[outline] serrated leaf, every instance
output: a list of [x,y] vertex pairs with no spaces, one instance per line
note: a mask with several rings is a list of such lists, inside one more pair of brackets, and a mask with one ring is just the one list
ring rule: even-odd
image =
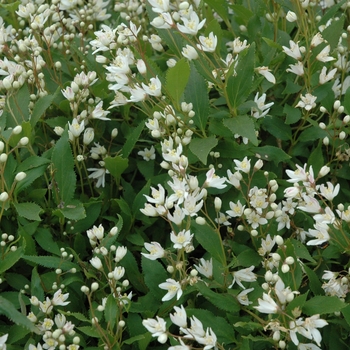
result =
[[73,268],[80,270],[79,266],[76,264],[69,261],[62,260],[62,258],[55,257],[51,256],[32,256],[24,255],[22,258],[26,260],[42,266],[45,267],[55,269],[59,268],[63,270],[69,270]]
[[277,49],[281,51],[282,51],[282,46],[276,42],[266,37],[262,37],[262,38],[267,44],[269,46],[272,48]]
[[208,4],[210,8],[212,8],[224,21],[228,21],[228,16],[229,12],[228,7],[228,3],[224,0],[205,0],[204,2]]
[[329,26],[326,27],[322,32],[322,37],[327,41],[327,45],[329,44],[331,48],[331,51],[338,45],[339,39],[343,31],[345,16],[343,16],[345,15],[341,16],[337,19],[333,19]]
[[206,128],[209,112],[209,103],[208,90],[207,85],[204,78],[199,74],[194,64],[191,62],[190,76],[184,94],[184,98],[185,102],[193,104],[193,109],[195,113],[194,118],[193,116],[194,123],[203,133]]
[[315,297],[307,301],[306,302],[303,308],[303,312],[306,314],[311,316],[317,314],[333,314],[334,312],[338,312],[340,311],[347,306],[347,303],[341,301],[338,297],[334,296],[315,296]]
[[203,283],[201,282],[197,282],[199,283],[195,284],[195,288],[210,302],[215,306],[220,309],[226,311],[234,313],[239,311],[240,309],[240,305],[236,298],[232,295],[227,293],[218,293],[213,291],[209,288]]
[[231,107],[235,110],[244,102],[246,101],[249,95],[253,82],[254,71],[255,57],[255,43],[251,44],[246,53],[242,52],[239,57],[239,61],[236,68],[236,74],[228,77],[226,89],[226,93],[230,103]]
[[68,316],[68,315],[73,317],[80,321],[85,322],[91,323],[90,322],[92,321],[90,320],[85,316],[81,313],[77,312],[68,312],[70,313],[60,310],[61,313]]
[[21,124],[29,119],[29,109],[30,95],[28,87],[28,84],[24,84],[15,94],[11,94],[8,98],[8,103],[11,109],[11,113],[6,109],[5,109],[7,116],[6,124],[7,128],[12,127],[12,128],[16,126]]
[[119,309],[117,304],[118,302],[111,293],[107,298],[107,299],[104,312],[104,316],[107,323],[109,323],[109,327],[112,329],[113,329],[117,319],[119,318]]
[[17,195],[33,183],[33,182],[44,174],[47,168],[47,165],[43,165],[26,171],[26,177],[16,185],[14,193]]
[[42,210],[42,208],[38,205],[35,203],[31,203],[28,202],[24,203],[14,203],[14,206],[16,210],[18,215],[25,218],[29,220],[41,221],[39,214]]
[[252,148],[252,152],[259,155],[263,161],[272,161],[274,162],[276,166],[281,162],[285,162],[291,158],[288,154],[284,152],[281,148],[273,146],[264,146],[260,147]]
[[310,126],[302,132],[298,138],[298,141],[301,142],[314,141],[323,138],[328,135],[327,131],[320,128],[321,127],[315,126]]
[[136,143],[139,139],[144,127],[145,126],[143,122],[142,122],[128,134],[124,145],[121,152],[122,157],[118,157],[121,159],[126,159],[130,154],[134,148]]
[[291,140],[292,138],[292,131],[290,126],[284,122],[281,118],[272,116],[266,116],[263,121],[263,125],[268,132],[272,135],[279,139],[284,140]]
[[32,332],[39,334],[39,330],[35,326],[29,319],[18,311],[13,305],[13,304],[6,299],[1,296],[0,297],[0,314],[4,315],[15,324],[20,325],[26,328]]
[[208,224],[202,225],[198,225],[196,222],[192,222],[191,229],[194,234],[195,238],[202,246],[205,249],[211,254],[211,256],[224,266],[226,266],[226,257],[225,253],[220,236],[219,237],[220,233],[218,233],[212,228]]
[[305,245],[298,240],[292,239],[291,241],[294,247],[296,256],[301,259],[304,259],[316,264],[316,261],[313,259]]
[[82,203],[76,200],[71,200],[69,204],[62,208],[58,209],[63,215],[66,218],[70,220],[78,221],[83,219],[87,216],[86,215],[85,209]]
[[121,174],[125,171],[128,166],[128,159],[122,158],[121,156],[109,157],[109,156],[105,158],[104,157],[105,167],[116,180],[118,184],[120,181]]
[[23,247],[19,247],[16,251],[10,251],[9,253],[5,255],[5,259],[1,260],[0,261],[0,274],[1,274],[8,270],[22,257],[23,253]]
[[145,337],[144,335],[137,335],[135,336],[130,338],[122,342],[124,343],[121,344],[125,344],[129,345],[135,342],[136,341],[142,340],[146,338]]
[[96,328],[97,327],[86,326],[82,326],[80,327],[76,327],[77,329],[88,336],[88,337],[99,338],[101,337],[101,335]]
[[215,136],[210,136],[206,138],[193,138],[190,143],[189,147],[192,153],[197,156],[200,161],[205,165],[207,164],[207,158],[209,153],[213,148],[217,146],[218,142],[218,141]]
[[37,122],[38,122],[40,118],[50,106],[55,96],[53,95],[47,95],[42,97],[35,103],[30,120],[30,122],[33,128]]
[[51,233],[48,229],[41,227],[39,227],[36,231],[34,235],[34,238],[41,248],[50,253],[60,256],[61,252],[57,242],[54,241]]
[[312,291],[314,295],[320,295],[324,294],[324,290],[322,288],[322,284],[320,280],[314,271],[305,264],[302,265],[302,266],[309,280],[309,287],[311,291]]
[[68,205],[73,197],[75,192],[76,184],[76,175],[74,169],[74,160],[70,144],[67,130],[65,130],[58,141],[57,141],[53,151],[51,161],[52,159],[54,181],[56,182],[59,190],[59,195],[64,205]]
[[228,118],[223,120],[223,124],[228,128],[230,129],[233,134],[237,134],[243,137],[246,137],[252,144],[256,146],[258,145],[258,141],[255,132],[255,128],[253,120],[248,116],[246,115],[238,115],[240,116]]
[[172,99],[173,99],[175,106],[180,106],[181,98],[184,92],[186,86],[188,82],[190,74],[190,67],[186,59],[182,57],[182,59],[178,61],[174,67],[168,69],[166,76],[166,82],[165,89],[169,94]]

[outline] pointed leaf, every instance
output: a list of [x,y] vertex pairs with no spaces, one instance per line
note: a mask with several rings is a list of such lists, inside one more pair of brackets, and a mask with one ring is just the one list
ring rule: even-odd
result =
[[316,296],[306,302],[303,308],[303,312],[308,315],[311,316],[317,314],[333,314],[334,312],[338,312],[340,311],[347,306],[347,303],[341,301],[338,297],[334,296]]
[[14,203],[14,206],[16,210],[18,215],[25,218],[29,220],[32,220],[41,221],[39,214],[42,210],[42,208],[38,205],[35,203],[31,203],[27,202],[25,203]]
[[33,128],[38,121],[39,121],[40,117],[44,114],[48,107],[50,107],[51,104],[55,96],[53,95],[47,95],[42,97],[35,103],[31,117],[30,122]]
[[24,259],[28,261],[32,262],[45,267],[55,269],[59,268],[63,270],[69,270],[73,268],[75,268],[79,271],[80,269],[78,265],[69,261],[64,260],[61,258],[50,256],[34,256],[24,255],[23,258]]
[[240,116],[229,118],[223,120],[223,124],[228,128],[230,129],[233,134],[237,134],[243,137],[245,137],[256,146],[258,145],[258,141],[255,132],[255,128],[254,123],[251,118],[246,115],[240,115]]
[[207,158],[209,153],[218,143],[218,141],[215,136],[210,136],[206,138],[192,138],[191,143],[190,142],[189,147],[192,153],[197,156],[200,161],[205,165],[207,164]]
[[0,260],[0,274],[2,274],[8,270],[20,259],[23,254],[23,247],[19,247],[16,251],[10,251],[9,253],[5,255],[5,259],[4,260]]
[[124,145],[122,149],[121,154],[124,158],[127,158],[130,154],[134,148],[136,143],[139,139],[144,127],[144,123],[142,122],[128,134]]
[[128,166],[128,159],[123,158],[120,156],[117,156],[113,157],[108,157],[104,158],[105,166],[106,168],[110,173],[116,180],[119,183],[121,175],[126,169]]

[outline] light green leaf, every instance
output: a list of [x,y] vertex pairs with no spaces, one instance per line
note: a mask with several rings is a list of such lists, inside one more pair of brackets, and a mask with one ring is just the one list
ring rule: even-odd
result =
[[41,221],[39,214],[42,210],[40,206],[35,203],[32,203],[27,202],[23,203],[14,203],[14,206],[16,210],[18,215],[25,218],[29,220],[32,220]]
[[240,115],[240,116],[228,118],[223,120],[223,124],[228,128],[230,129],[233,134],[237,134],[243,137],[246,137],[253,145],[257,146],[258,144],[258,140],[255,133],[255,128],[253,120],[248,116],[246,115]]
[[68,205],[73,197],[75,192],[76,184],[76,175],[74,169],[74,159],[72,153],[71,147],[69,141],[68,132],[66,129],[59,140],[58,140],[52,153],[52,157],[53,173],[54,179],[57,184],[59,191],[59,195],[63,203],[56,203],[59,204]]
[[209,112],[209,103],[208,90],[207,85],[204,78],[198,72],[196,68],[192,62],[191,67],[189,80],[184,93],[184,101],[188,103],[192,103],[195,114],[193,118],[195,124],[203,133],[206,128]]
[[210,136],[206,138],[192,138],[191,143],[190,142],[189,147],[192,153],[197,156],[200,161],[205,165],[207,164],[207,158],[209,153],[218,143],[218,141],[215,136]]
[[190,67],[186,59],[182,57],[182,59],[178,61],[174,67],[168,69],[166,76],[166,82],[165,89],[169,94],[174,101],[175,106],[180,106],[181,98],[184,92],[186,86],[188,82],[190,74]]
[[8,270],[22,257],[23,253],[23,247],[19,247],[16,251],[11,251],[7,254],[5,255],[5,259],[1,260],[0,261],[0,274],[2,274]]
[[128,159],[122,158],[121,156],[109,157],[109,156],[105,158],[104,157],[105,167],[116,180],[118,184],[120,181],[121,174],[127,169],[128,165]]
[[77,329],[89,337],[98,338],[102,337],[101,336],[101,335],[98,331],[96,327],[86,326],[82,326],[80,327],[76,327]]
[[333,314],[334,312],[338,312],[345,308],[348,304],[340,300],[338,297],[334,296],[315,296],[315,297],[307,301],[306,302],[303,308],[303,312],[306,314],[311,316],[317,314]]
[[199,225],[195,222],[192,222],[191,227],[192,232],[193,232],[196,239],[202,246],[206,250],[212,255],[212,257],[222,264],[224,266],[226,266],[226,258],[225,253],[221,239],[220,234],[207,224],[203,225]]
[[32,332],[39,334],[39,331],[31,321],[24,315],[19,312],[14,306],[11,302],[1,296],[0,297],[0,314],[5,316],[14,323],[18,325],[20,325],[26,328]]
[[227,81],[226,92],[230,104],[232,108],[236,110],[239,106],[247,100],[251,90],[253,82],[254,71],[255,57],[255,45],[253,42],[247,50],[240,53],[238,64],[236,68],[236,75],[229,76]]

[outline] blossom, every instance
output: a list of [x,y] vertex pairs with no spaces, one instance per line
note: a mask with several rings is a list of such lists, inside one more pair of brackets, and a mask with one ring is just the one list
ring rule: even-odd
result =
[[296,107],[300,107],[303,108],[308,111],[315,107],[316,105],[315,100],[316,102],[317,97],[312,95],[309,93],[308,93],[304,96],[300,96],[301,99],[296,106]]
[[288,11],[286,15],[286,20],[291,23],[297,21],[297,17],[296,13],[292,12],[293,11]]
[[241,288],[245,289],[245,288],[241,282],[243,281],[246,282],[251,282],[256,281],[257,277],[252,271],[253,271],[255,267],[253,266],[233,272],[233,280],[232,284],[228,287],[231,288],[237,281],[237,283]]
[[317,188],[320,194],[328,200],[331,201],[338,195],[340,188],[340,184],[338,183],[335,187],[331,182],[327,182],[327,187],[323,184],[317,186]]
[[322,339],[321,335],[318,329],[316,328],[322,328],[327,325],[328,325],[328,322],[324,320],[319,318],[321,316],[318,314],[310,317],[306,318],[304,322],[304,326],[306,329],[311,335],[311,337],[317,344],[319,346]]
[[290,64],[288,69],[285,71],[293,73],[299,76],[305,75],[304,74],[304,66],[302,62],[300,61],[299,61],[295,64]]
[[233,160],[236,165],[235,170],[244,172],[245,173],[249,173],[250,171],[250,166],[251,168],[250,162],[251,160],[246,157],[241,161],[235,159]]
[[289,56],[297,60],[299,60],[302,58],[300,50],[298,43],[296,43],[291,40],[289,42],[290,48],[286,47],[287,46],[282,46],[283,50],[283,52],[287,54]]
[[173,314],[170,314],[170,318],[173,324],[178,325],[176,326],[187,328],[187,316],[185,308],[184,308],[182,304],[181,307],[174,306],[175,311],[177,311]]
[[197,44],[197,47],[201,50],[207,52],[214,52],[216,48],[217,44],[217,36],[212,33],[214,32],[211,32],[208,37],[201,36],[200,35],[199,40],[201,44]]
[[86,170],[93,172],[87,177],[90,178],[97,179],[96,188],[99,188],[100,186],[104,187],[105,185],[105,174],[109,172],[104,168],[89,168]]
[[185,25],[177,24],[179,31],[183,33],[192,35],[196,35],[199,30],[204,26],[206,19],[204,19],[200,22],[199,23],[199,18],[196,12],[192,10],[192,6],[190,6],[190,14],[189,18],[184,17],[180,17],[184,24]]
[[152,145],[150,149],[146,148],[145,147],[143,151],[139,151],[137,154],[143,157],[144,160],[147,161],[154,160],[156,156],[155,153],[155,149],[153,145]]
[[148,0],[149,3],[152,7],[152,11],[157,13],[161,13],[168,12],[170,9],[169,0]]
[[93,257],[90,261],[91,265],[98,270],[101,270],[103,268],[102,261],[97,257]]
[[150,81],[151,82],[147,85],[143,83],[142,82],[142,87],[145,92],[149,95],[158,97],[161,96],[161,83],[157,75],[155,78],[151,78]]
[[258,92],[255,96],[254,101],[257,105],[257,107],[252,107],[251,110],[251,114],[254,118],[258,119],[263,117],[269,112],[270,108],[274,103],[275,102],[271,102],[265,105],[266,95],[264,92],[259,98],[259,94]]
[[325,46],[322,50],[316,57],[317,60],[322,62],[326,62],[330,61],[335,60],[335,58],[330,56],[328,56],[330,51],[330,45]]
[[320,84],[324,84],[329,81],[333,79],[335,75],[336,71],[337,73],[337,68],[332,69],[327,75],[327,68],[324,66],[321,71],[319,78],[319,82]]
[[321,212],[322,209],[319,203],[316,198],[304,194],[303,197],[302,195],[304,201],[303,205],[298,206],[297,208],[303,211],[310,213],[317,213]]
[[65,301],[68,299],[69,295],[69,293],[63,294],[61,290],[62,289],[60,289],[55,292],[52,300],[52,304],[56,306],[64,306],[69,304],[71,302],[69,301]]
[[226,187],[225,181],[228,180],[224,177],[220,178],[219,176],[215,175],[215,170],[216,169],[212,168],[206,173],[206,177],[205,186],[208,187],[220,189],[222,189]]
[[307,235],[316,238],[307,242],[307,245],[320,245],[328,241],[329,241],[330,237],[328,233],[329,228],[327,224],[317,222],[314,226],[315,229],[310,229],[308,230]]
[[0,347],[2,350],[6,350],[6,343],[8,336],[8,334],[6,334],[0,337]]
[[69,127],[69,131],[70,135],[71,135],[76,138],[80,136],[80,135],[84,130],[85,127],[84,122],[79,123],[77,119],[75,117],[72,122],[72,124],[68,122]]
[[163,289],[168,291],[166,295],[162,298],[162,301],[166,301],[170,300],[176,295],[177,300],[179,300],[183,293],[180,283],[176,281],[173,279],[167,279],[166,282],[159,284],[159,288]]
[[91,115],[93,119],[97,119],[107,121],[111,120],[109,119],[111,118],[106,118],[106,115],[110,113],[109,111],[104,111],[102,107],[103,107],[103,101],[100,101],[95,107],[91,114]]
[[260,67],[257,67],[256,70],[257,70],[259,74],[263,75],[266,79],[267,80],[273,84],[277,83],[276,82],[276,80],[273,74],[269,72],[271,71],[268,67],[264,66]]
[[183,56],[189,60],[194,60],[198,58],[198,54],[195,48],[189,45],[186,45],[182,50],[181,52]]
[[194,266],[198,272],[208,278],[212,278],[213,274],[213,264],[212,257],[210,260],[206,260],[203,258],[200,259],[200,264],[198,265],[195,264]]
[[163,334],[166,333],[166,323],[164,319],[158,316],[156,316],[156,319],[153,319],[149,318],[145,320],[142,321],[143,326],[152,334],[152,337],[158,337]]
[[127,253],[127,248],[124,246],[118,246],[118,248],[116,250],[114,261],[118,263],[118,262],[122,260]]
[[258,299],[259,306],[254,306],[255,309],[262,313],[271,314],[277,313],[279,308],[275,301],[269,295],[265,293],[263,293],[263,299],[259,298]]
[[240,304],[243,305],[247,306],[253,303],[250,301],[249,300],[247,294],[254,290],[254,288],[249,288],[244,290],[237,295],[237,299]]
[[232,50],[234,54],[237,54],[250,46],[251,45],[247,44],[247,40],[245,40],[242,42],[238,36],[234,41],[227,42],[226,45],[227,45],[229,50]]
[[173,20],[170,13],[166,12],[162,12],[164,13],[160,13],[159,16],[154,18],[150,23],[150,24],[156,28],[161,29],[169,29],[171,28],[173,24]]
[[229,205],[231,210],[227,210],[226,213],[231,217],[238,217],[242,216],[245,208],[245,205],[243,206],[240,201],[239,199],[237,203],[229,202]]
[[200,338],[205,336],[205,331],[204,331],[202,322],[197,318],[194,316],[193,315],[190,319],[191,323],[191,327],[189,328],[185,328],[181,327],[180,329],[185,335],[186,333],[185,338],[195,339]]
[[185,247],[190,244],[193,236],[194,235],[189,233],[191,232],[188,230],[187,231],[183,230],[176,235],[172,230],[170,237],[171,240],[174,244],[174,248],[176,249],[180,249]]
[[317,46],[323,42],[324,42],[324,40],[321,33],[319,32],[317,33],[316,33],[313,37],[311,41],[311,47],[313,48]]
[[208,350],[216,347],[217,338],[215,334],[212,330],[211,328],[207,328],[204,336],[203,337],[195,336],[195,340],[200,344],[205,345],[203,348],[203,350]]

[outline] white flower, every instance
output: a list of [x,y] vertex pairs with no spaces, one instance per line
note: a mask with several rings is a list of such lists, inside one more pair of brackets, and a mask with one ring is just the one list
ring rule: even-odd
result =
[[200,344],[205,345],[203,348],[203,350],[208,350],[213,348],[217,349],[216,345],[217,339],[216,335],[215,334],[212,330],[211,328],[207,328],[205,335],[203,337],[195,336],[195,340]]
[[311,46],[312,48],[317,46],[323,42],[324,42],[324,40],[321,33],[318,32],[316,35],[315,34],[311,41]]
[[217,44],[217,36],[212,33],[214,32],[211,32],[208,37],[201,36],[200,35],[199,40],[201,44],[197,44],[197,47],[201,50],[207,52],[214,52],[216,48]]
[[91,265],[98,270],[101,270],[103,267],[102,263],[100,259],[101,258],[95,257],[93,257],[90,261]]
[[259,312],[269,314],[273,314],[277,313],[279,308],[275,301],[269,295],[265,293],[263,293],[263,299],[259,298],[258,300],[259,306],[255,306],[253,307],[259,311]]
[[150,81],[151,82],[147,85],[143,83],[142,82],[142,87],[145,92],[149,95],[153,96],[157,96],[157,97],[161,96],[161,83],[157,75],[155,78],[151,78]]
[[321,316],[318,314],[310,317],[306,318],[304,322],[304,326],[306,329],[311,335],[313,339],[317,344],[319,346],[322,339],[321,335],[318,329],[316,328],[322,328],[327,325],[328,325],[328,322],[324,320],[319,318]]
[[95,107],[91,115],[93,119],[97,119],[107,121],[111,120],[109,119],[111,118],[106,118],[106,115],[110,113],[109,111],[104,111],[103,108],[103,101],[100,101]]
[[177,325],[178,327],[182,327],[187,328],[187,316],[185,308],[181,304],[181,308],[176,306],[174,306],[175,311],[177,311],[173,314],[170,314],[170,318],[173,324]]
[[243,281],[246,282],[251,282],[256,281],[257,277],[252,271],[253,271],[255,267],[253,266],[233,272],[233,280],[232,284],[228,287],[231,288],[237,281],[237,283],[241,288],[245,289],[245,288],[241,282]]
[[309,93],[308,93],[304,96],[301,95],[301,99],[296,106],[296,107],[300,107],[303,108],[308,111],[315,107],[316,105],[315,100],[316,102],[317,97],[312,95]]
[[185,247],[190,244],[192,240],[193,234],[191,234],[189,230],[181,230],[177,235],[172,231],[170,235],[170,240],[175,244],[173,245],[175,249],[181,249]]
[[182,55],[189,60],[194,60],[198,58],[198,54],[195,48],[189,45],[186,45],[182,50]]
[[330,45],[327,45],[316,57],[317,60],[322,62],[326,62],[330,61],[335,60],[335,58],[330,56],[329,55],[330,49]]
[[113,271],[113,277],[115,280],[119,280],[124,276],[125,272],[125,268],[121,266],[117,266]]
[[266,79],[267,80],[273,84],[277,83],[276,82],[276,80],[273,74],[269,72],[271,71],[268,67],[264,66],[260,67],[257,67],[256,70],[257,70],[259,74],[263,75]]
[[143,326],[152,334],[152,337],[158,337],[163,334],[166,333],[166,323],[164,319],[160,317],[156,316],[156,319],[153,319],[149,318],[145,320],[142,321]]
[[75,118],[74,118],[71,125],[68,121],[69,129],[69,131],[72,136],[76,138],[80,136],[80,135],[84,130],[85,127],[84,122],[79,123],[77,119]]
[[97,179],[96,188],[99,188],[100,186],[104,187],[105,185],[105,174],[109,172],[106,169],[102,168],[89,168],[86,170],[93,172],[87,177],[90,178]]
[[323,184],[320,185],[316,187],[321,195],[327,199],[327,200],[331,201],[338,195],[340,188],[340,184],[338,183],[335,187],[331,182],[327,182],[327,187]]
[[61,306],[69,305],[70,301],[65,301],[68,299],[69,295],[69,293],[63,294],[62,293],[61,289],[60,289],[55,292],[52,300],[52,304],[56,306],[58,305]]
[[162,12],[164,13],[160,13],[159,16],[154,18],[154,19],[149,23],[156,28],[161,29],[170,29],[174,23],[170,13],[166,12]]
[[183,33],[192,35],[196,35],[198,31],[202,28],[205,23],[206,19],[204,19],[200,22],[199,23],[199,18],[196,12],[192,10],[192,5],[190,8],[190,14],[189,18],[184,17],[180,17],[184,24],[185,25],[177,24],[178,29]]
[[237,54],[250,46],[251,45],[247,44],[247,40],[245,40],[242,42],[238,36],[234,41],[226,43],[226,46],[227,44],[229,50],[232,50],[234,54]]
[[228,180],[224,177],[220,178],[219,176],[215,175],[215,170],[216,169],[212,168],[206,173],[206,180],[204,186],[204,187],[208,187],[213,188],[222,189],[226,187],[225,181]]
[[254,118],[258,119],[263,117],[269,112],[270,108],[274,103],[275,102],[271,102],[265,105],[266,95],[264,92],[259,98],[259,93],[257,93],[254,99],[254,101],[257,105],[257,109],[256,107],[252,107],[251,110],[251,114]]
[[176,281],[173,279],[167,279],[166,282],[161,283],[159,286],[159,288],[163,289],[168,291],[166,295],[162,298],[162,301],[166,301],[170,300],[176,295],[177,300],[179,300],[182,295],[183,291],[182,291],[180,283]]
[[212,278],[213,274],[213,264],[212,257],[210,260],[206,260],[203,258],[201,258],[200,261],[200,265],[194,265],[197,271],[203,275],[208,278]]
[[154,160],[156,156],[155,153],[155,149],[152,145],[150,149],[146,148],[145,147],[144,151],[139,151],[137,154],[143,157],[144,160],[147,161]]
[[6,350],[6,343],[8,336],[8,334],[6,334],[0,337],[0,347],[2,350]]
[[291,40],[289,41],[290,47],[291,48],[285,47],[287,46],[282,46],[283,50],[283,52],[287,54],[289,56],[297,60],[299,60],[302,58],[300,50],[298,43],[296,43]]
[[235,159],[233,160],[236,165],[235,170],[244,172],[245,173],[249,173],[250,171],[251,166],[250,163],[251,160],[246,157],[241,161]]
[[151,260],[156,260],[156,259],[164,257],[165,253],[164,249],[161,246],[158,242],[154,242],[148,243],[145,242],[144,244],[145,248],[149,251],[150,254],[142,253],[141,254],[147,258]]
[[243,305],[247,306],[253,303],[249,300],[247,294],[254,290],[254,288],[249,288],[244,290],[237,295],[237,299],[240,304]]
[[243,206],[240,201],[239,199],[237,203],[229,202],[229,205],[231,210],[227,210],[226,213],[231,217],[238,217],[242,216],[245,208],[245,205]]
[[332,69],[327,75],[327,68],[324,66],[321,71],[319,78],[319,82],[320,84],[324,84],[329,81],[333,79],[335,75],[336,71],[337,73],[337,68]]
[[324,243],[329,241],[330,237],[328,233],[329,228],[327,224],[317,222],[314,226],[316,228],[314,229],[309,229],[307,233],[308,236],[316,238],[307,242],[307,245],[320,245]]
[[290,11],[288,11],[286,16],[286,20],[291,23],[297,21],[297,16],[294,12]]
[[299,61],[295,64],[290,64],[288,69],[285,71],[293,73],[299,76],[305,75],[304,74],[304,66],[302,62],[300,61]]
[[118,246],[118,249],[117,247],[115,257],[114,259],[116,263],[117,261],[117,263],[122,260],[127,253],[127,248],[124,246]]
[[152,7],[152,11],[158,13],[162,13],[170,11],[169,0],[148,0],[149,3]]
[[318,213],[322,211],[322,209],[319,203],[316,198],[304,194],[302,197],[303,197],[304,204],[297,207],[297,208],[303,211],[310,213]]

